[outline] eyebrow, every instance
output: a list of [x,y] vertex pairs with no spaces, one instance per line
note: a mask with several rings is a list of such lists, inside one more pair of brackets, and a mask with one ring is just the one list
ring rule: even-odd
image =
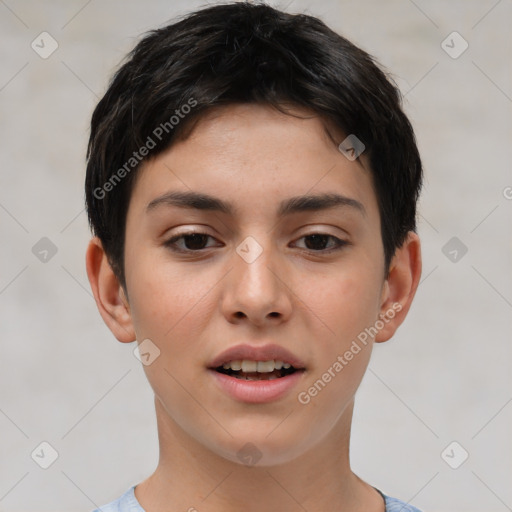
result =
[[[323,194],[295,196],[282,201],[279,206],[277,216],[281,218],[296,213],[310,211],[318,211],[336,208],[349,207],[358,211],[364,216],[367,214],[363,204],[358,200],[334,193],[325,193]],[[192,209],[221,212],[230,215],[235,213],[236,209],[232,203],[207,194],[190,191],[173,191],[164,194],[154,199],[147,205],[146,210],[148,213],[156,208],[164,205]]]

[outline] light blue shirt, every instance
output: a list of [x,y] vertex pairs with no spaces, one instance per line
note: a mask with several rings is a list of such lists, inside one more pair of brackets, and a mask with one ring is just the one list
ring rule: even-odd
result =
[[[119,498],[91,512],[145,512],[145,511],[137,500],[134,493],[135,485],[134,485]],[[385,495],[380,490],[376,489],[384,498],[386,506],[386,512],[422,512],[413,506],[402,501]]]

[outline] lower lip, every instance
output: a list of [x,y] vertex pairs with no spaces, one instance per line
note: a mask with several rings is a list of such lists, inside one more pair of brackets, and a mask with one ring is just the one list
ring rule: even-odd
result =
[[265,403],[277,400],[281,398],[295,386],[296,386],[303,375],[304,371],[298,370],[289,375],[271,380],[248,380],[238,379],[216,371],[212,369],[207,370],[212,374],[218,386],[226,393],[236,400],[249,403]]

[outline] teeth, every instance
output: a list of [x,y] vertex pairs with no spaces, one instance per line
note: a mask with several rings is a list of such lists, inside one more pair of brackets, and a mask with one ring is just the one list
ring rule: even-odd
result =
[[241,366],[241,370],[246,373],[251,372],[256,372],[258,363],[255,361],[246,360],[242,360]]
[[226,363],[223,364],[223,368],[227,370],[231,369],[236,371],[240,371],[242,368],[242,361],[238,360],[236,361],[234,361]]
[[289,369],[291,365],[282,361],[276,360],[263,361],[241,360],[237,360],[229,362],[222,364],[223,369],[227,370],[242,371],[248,373],[256,372],[263,373],[270,373],[276,370],[285,369]]
[[274,360],[269,360],[271,361],[264,361],[266,362],[259,361],[257,364],[257,371],[260,373],[269,373],[273,371],[274,371]]

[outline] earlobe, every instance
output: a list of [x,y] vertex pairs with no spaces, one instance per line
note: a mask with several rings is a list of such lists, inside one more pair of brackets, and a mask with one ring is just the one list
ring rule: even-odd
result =
[[403,245],[397,249],[390,265],[390,271],[383,287],[381,307],[379,317],[382,327],[375,337],[375,342],[383,342],[390,339],[404,320],[410,308],[420,280],[422,264],[420,240],[416,232],[410,231]]
[[89,243],[86,254],[86,266],[88,277],[95,300],[99,311],[104,321],[117,339],[121,342],[126,343],[135,341],[136,337],[133,325],[128,302],[123,289],[113,271],[100,241],[98,237],[93,237]]

